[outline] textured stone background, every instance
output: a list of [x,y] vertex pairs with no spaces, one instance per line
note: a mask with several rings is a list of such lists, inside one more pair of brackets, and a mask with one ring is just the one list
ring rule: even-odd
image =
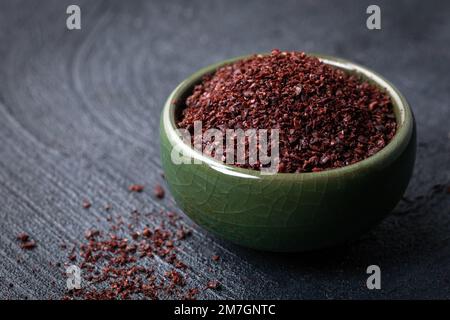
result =
[[[223,291],[201,293],[203,298],[450,298],[450,195],[445,191],[450,179],[450,73],[450,1],[375,1],[382,7],[382,31],[368,31],[365,26],[365,10],[371,1],[78,1],[82,11],[82,31],[69,31],[65,29],[66,7],[75,1],[0,1],[0,298],[59,298],[64,294],[65,280],[61,270],[49,264],[66,261],[67,253],[58,249],[61,242],[77,244],[88,227],[104,224],[102,206],[111,202],[115,212],[128,212],[134,208],[151,211],[174,206],[170,197],[156,202],[149,191],[137,195],[127,192],[128,184],[142,182],[151,188],[154,183],[161,183],[158,138],[158,119],[164,100],[179,82],[200,67],[231,57],[275,48],[316,52],[340,56],[368,66],[390,79],[408,98],[415,112],[418,128],[418,153],[415,172],[405,198],[384,222],[358,242],[350,246],[306,254],[270,254],[243,249],[215,238],[195,226],[193,236],[183,245],[182,250],[195,275],[191,280],[201,286],[212,277],[223,282]],[[365,289],[365,268],[372,263],[382,268],[382,290],[375,292]],[[23,229],[39,242],[36,250],[25,252],[20,250],[14,236]],[[210,268],[209,257],[213,254],[222,255],[221,263]],[[91,210],[83,210],[80,203],[85,196],[93,201]],[[25,261],[20,264],[15,261],[19,257]],[[186,217],[185,224],[193,225]]]

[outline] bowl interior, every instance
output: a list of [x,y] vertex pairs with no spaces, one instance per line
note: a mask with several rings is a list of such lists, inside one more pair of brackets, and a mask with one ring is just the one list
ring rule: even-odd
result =
[[[319,58],[322,62],[350,73],[356,74],[364,80],[368,81],[383,89],[390,95],[397,123],[397,131],[392,140],[381,150],[375,154],[359,162],[344,167],[326,170],[319,172],[295,173],[278,173],[271,175],[271,179],[293,179],[324,176],[331,176],[352,173],[377,165],[382,166],[387,164],[401,154],[406,147],[411,137],[413,129],[413,116],[407,101],[399,91],[388,81],[378,74],[366,68],[343,59],[317,54],[309,54]],[[192,93],[194,86],[201,82],[203,76],[214,72],[220,67],[248,57],[244,56],[217,63],[202,69],[183,81],[170,95],[163,110],[163,122],[164,128],[172,145],[178,146],[184,155],[198,160],[208,165],[213,169],[231,175],[257,179],[263,179],[269,177],[269,175],[261,175],[260,171],[249,169],[241,168],[225,164],[196,150],[182,140],[177,132],[177,122],[185,105],[186,98]]]

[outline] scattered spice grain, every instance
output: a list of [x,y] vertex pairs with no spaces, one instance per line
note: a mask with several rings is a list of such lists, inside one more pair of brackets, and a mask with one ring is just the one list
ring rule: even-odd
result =
[[21,242],[25,242],[29,240],[29,235],[27,233],[23,232],[21,233],[19,233],[17,237],[17,239],[21,241]]
[[210,280],[209,282],[208,280],[207,287],[209,289],[211,289],[215,290],[220,288],[220,283],[216,280]]
[[36,246],[36,242],[33,240],[29,240],[25,242],[24,242],[21,243],[20,246],[22,249],[28,250],[31,250],[35,248]]
[[[171,212],[169,220],[173,222],[168,229],[163,219],[157,227],[148,226],[140,227],[139,212],[135,210],[131,213],[134,221],[133,226],[124,222],[122,216],[112,216],[105,220],[111,225],[110,232],[105,232],[92,228],[85,232],[85,241],[69,255],[69,261],[78,260],[88,285],[79,290],[72,290],[63,299],[127,299],[141,297],[152,299],[167,297],[183,299],[194,299],[199,292],[198,288],[190,287],[185,274],[190,268],[179,258],[178,252],[179,244],[178,230],[188,234],[175,213]],[[153,268],[151,263],[153,259],[166,261],[170,267],[162,275],[159,271],[161,267]]]
[[82,203],[83,208],[85,209],[89,209],[91,206],[91,205],[90,201],[89,201],[85,199],[84,199]]
[[25,250],[31,250],[35,248],[36,246],[36,241],[31,239],[30,238],[30,237],[27,233],[23,232],[22,232],[17,235],[17,238],[20,242],[20,247]]

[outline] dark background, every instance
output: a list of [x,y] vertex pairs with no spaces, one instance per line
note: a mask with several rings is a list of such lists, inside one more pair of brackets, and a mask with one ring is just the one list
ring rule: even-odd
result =
[[[418,129],[418,147],[415,171],[405,198],[385,221],[362,239],[353,245],[308,254],[271,254],[244,249],[217,239],[194,225],[193,235],[182,247],[182,255],[192,268],[194,275],[190,281],[201,287],[211,278],[218,279],[224,284],[222,290],[201,292],[201,298],[450,298],[450,195],[446,191],[450,178],[450,73],[450,1],[105,1],[1,1],[0,5],[0,298],[61,298],[65,291],[63,270],[50,264],[67,261],[67,252],[59,249],[60,243],[74,244],[81,240],[86,228],[105,225],[103,206],[111,202],[114,213],[129,213],[133,208],[156,213],[160,208],[170,209],[174,206],[170,194],[162,201],[155,200],[151,191],[154,184],[161,183],[158,135],[159,115],[166,97],[179,82],[201,67],[230,57],[279,48],[285,50],[300,50],[340,56],[372,68],[393,82],[410,101],[416,117]],[[80,4],[82,15],[82,30],[68,32],[65,22],[67,5]],[[368,291],[365,285],[367,265],[378,264],[382,271],[382,291]],[[369,31],[366,27],[366,9],[369,4],[379,4],[382,11],[382,31]],[[21,231],[27,231],[39,244],[34,251],[21,251],[15,237]],[[143,194],[130,194],[126,188],[133,183],[144,183],[147,188]],[[92,209],[84,210],[80,204],[85,197],[93,201]],[[222,258],[220,263],[211,265],[210,256],[218,253]],[[192,222],[185,218],[185,223],[192,226]]]

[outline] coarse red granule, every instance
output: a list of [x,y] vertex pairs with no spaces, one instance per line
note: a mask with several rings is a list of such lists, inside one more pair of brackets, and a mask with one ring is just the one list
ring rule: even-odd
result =
[[[194,299],[199,292],[197,288],[188,286],[186,279],[187,272],[190,268],[179,258],[178,250],[181,241],[185,237],[179,237],[179,233],[189,234],[179,222],[179,218],[175,213],[171,212],[164,216],[164,220],[156,227],[145,226],[139,229],[133,224],[125,223],[122,216],[109,217],[110,231],[108,232],[92,228],[85,232],[85,240],[68,255],[69,265],[78,260],[77,264],[81,269],[85,282],[81,289],[70,291],[63,299],[126,299],[139,298],[156,299],[163,298]],[[140,213],[136,210],[131,213],[135,224],[140,225]],[[166,227],[167,222],[172,228]],[[166,272],[160,272],[165,268]]]
[[211,289],[215,290],[220,288],[220,283],[216,280],[210,280],[209,282],[208,280],[207,287],[209,289]]
[[220,260],[220,256],[218,255],[213,255],[211,258],[212,260],[217,262],[218,261]]
[[31,237],[26,233],[24,232],[17,234],[17,238],[20,242],[20,247],[25,250],[31,250],[35,248],[36,246],[36,241],[29,238]]
[[164,198],[165,194],[165,191],[161,185],[157,184],[154,188],[154,194],[156,197],[160,199]]
[[21,248],[27,250],[31,250],[35,248],[36,246],[36,242],[33,240],[28,240],[30,241],[22,242],[20,245]]
[[[178,126],[189,130],[193,134],[194,121],[201,121],[203,131],[210,129],[219,129],[225,134],[225,129],[279,129],[279,161],[278,172],[313,172],[346,166],[362,160],[376,153],[388,144],[396,133],[396,121],[389,95],[383,90],[355,76],[323,63],[318,59],[301,52],[283,52],[274,49],[268,56],[259,55],[219,68],[214,74],[205,76],[200,84],[195,87],[192,93],[186,100],[186,105]],[[238,166],[259,170],[262,165],[258,162],[250,166],[247,153],[246,163]],[[208,142],[203,141],[203,149]]]
[[130,186],[129,187],[129,191],[133,192],[137,192],[139,193],[143,191],[144,190],[144,186],[139,184],[134,184]]
[[199,289],[195,288],[190,288],[192,289],[188,289],[188,291],[184,297],[183,296],[184,300],[194,300],[198,294],[199,293]]
[[84,209],[89,209],[91,206],[90,200],[89,202],[86,198],[84,201],[83,199],[82,205]]

